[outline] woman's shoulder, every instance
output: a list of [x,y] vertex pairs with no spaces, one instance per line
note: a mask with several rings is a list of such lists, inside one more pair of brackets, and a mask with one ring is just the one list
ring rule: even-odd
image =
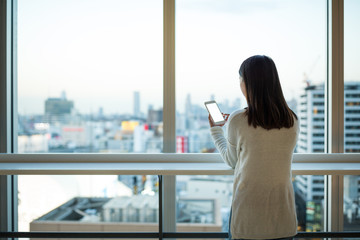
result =
[[233,122],[239,123],[239,121],[241,121],[245,119],[246,117],[246,109],[240,109],[233,111],[230,115],[228,121],[229,124]]
[[300,127],[300,122],[298,116],[294,115],[294,123],[293,128],[295,128],[298,132]]

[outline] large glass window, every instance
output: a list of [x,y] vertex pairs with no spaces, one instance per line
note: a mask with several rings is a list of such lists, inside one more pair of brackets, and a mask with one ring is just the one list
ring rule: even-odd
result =
[[[229,216],[232,203],[233,187],[233,176],[194,176],[177,176],[176,187],[176,192],[178,201],[186,199],[185,204],[177,204],[177,231],[202,231],[206,232],[221,231],[228,232]],[[324,231],[324,176],[299,175],[292,178],[295,195],[296,210],[298,222],[298,231],[314,232],[319,231]]]
[[[55,1],[39,0],[32,1],[18,0],[18,130],[18,153],[94,153],[161,152],[163,147],[162,131],[163,113],[162,107],[163,61],[163,0],[151,0],[125,1],[113,0],[97,1],[59,0]],[[54,230],[69,231],[111,231],[135,231],[136,227],[142,226],[145,231],[158,231],[157,176],[19,176],[19,231],[50,231]]]
[[85,1],[62,0],[54,1],[38,0],[32,1],[18,0],[18,100],[19,120],[18,153],[65,152],[162,152],[162,113],[163,35],[162,0],[120,1],[116,0],[96,1]]
[[245,98],[241,95],[238,71],[241,63],[247,58],[253,55],[262,54],[270,56],[277,65],[282,88],[289,106],[299,115],[301,126],[297,152],[324,152],[324,84],[326,77],[326,1],[272,1],[272,3],[228,0],[224,1],[210,1],[205,4],[201,1],[180,0],[176,2],[176,54],[177,140],[187,147],[178,147],[177,152],[215,152],[209,133],[208,115],[203,102],[215,99],[224,113],[230,113],[247,105]]
[[116,176],[111,175],[107,176],[84,175],[80,176],[64,176],[60,175],[52,176],[25,176],[19,176],[19,206],[18,210],[19,220],[19,231],[36,231],[45,232],[49,231],[82,232],[92,231],[101,232],[137,232],[139,228],[146,232],[158,232],[159,215],[158,176],[147,175],[139,176],[122,175]]
[[[145,1],[107,0],[103,1],[57,0],[18,0],[17,26],[18,128],[16,153],[160,153],[163,148],[163,0]],[[246,101],[240,92],[238,70],[242,61],[255,54],[264,54],[272,57],[277,65],[284,93],[289,106],[297,113],[300,121],[300,134],[295,153],[324,153],[325,88],[326,70],[326,0],[276,1],[268,2],[227,0],[223,1],[176,0],[176,153],[203,153],[216,152],[209,133],[208,115],[202,103],[215,99],[224,113],[246,107]],[[143,226],[145,231],[157,231],[157,176],[19,176],[19,231],[100,231],[97,227],[101,225],[104,231],[118,231],[119,222],[127,231]],[[232,176],[177,176],[177,231],[225,231],[232,192]],[[360,152],[360,75],[356,57],[359,51],[360,32],[358,28],[360,4],[355,0],[345,0],[345,33],[344,152]],[[293,176],[300,231],[323,231],[324,176]],[[344,176],[344,230],[359,230],[359,181],[358,176]],[[76,226],[84,223],[84,229]]]
[[200,231],[207,232],[228,232],[228,227],[229,213],[231,206],[233,191],[233,176],[200,176],[196,175],[190,176],[176,176],[176,193],[177,199],[185,201],[183,204],[177,204],[177,231],[180,232]]
[[[215,148],[209,132],[208,114],[204,106],[205,101],[216,100],[224,114],[246,107],[247,103],[241,92],[238,72],[241,62],[253,55],[268,55],[275,61],[285,97],[291,109],[297,114],[300,121],[300,130],[299,139],[295,152],[302,153],[324,152],[324,121],[325,111],[324,84],[326,77],[326,1],[271,1],[271,3],[233,0],[204,2],[195,0],[177,0],[176,5],[176,68],[177,124],[176,128],[178,153],[186,153],[217,152]],[[324,176],[299,176],[293,178],[297,205],[300,231],[323,231]],[[231,204],[232,188],[228,190],[231,179],[227,176],[198,176],[185,179],[177,177],[177,185],[185,188],[177,194],[191,197],[200,196],[216,196],[219,203],[223,230],[227,231],[227,219]],[[205,202],[202,208],[206,209]]]

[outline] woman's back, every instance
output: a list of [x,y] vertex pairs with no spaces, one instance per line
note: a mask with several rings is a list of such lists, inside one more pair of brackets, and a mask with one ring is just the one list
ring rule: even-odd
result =
[[238,171],[245,175],[249,174],[250,176],[257,175],[270,178],[274,181],[278,180],[283,181],[284,177],[288,179],[290,178],[289,174],[290,172],[292,155],[296,144],[298,132],[298,126],[296,118],[294,127],[268,130],[261,127],[248,126],[247,117],[244,111],[239,111],[232,114],[228,121],[228,140],[230,144],[236,145],[238,162],[235,171]]
[[227,138],[225,138],[221,126],[215,126],[209,116],[209,121],[211,128],[211,133],[216,146],[225,162],[235,169],[233,193],[231,224],[231,234],[234,239],[270,239],[291,237],[297,234],[297,224],[294,195],[291,179],[291,167],[292,157],[298,136],[299,128],[297,117],[288,106],[283,95],[277,69],[272,59],[263,55],[255,55],[245,60],[241,65],[239,70],[241,91],[246,99],[248,108],[231,114],[227,122],[228,131]]
[[[297,226],[296,214],[294,202],[294,194],[291,181],[291,168],[292,156],[297,139],[298,133],[298,126],[296,120],[293,127],[267,130],[260,127],[255,128],[248,125],[246,113],[240,112],[235,114],[229,119],[228,134],[228,142],[236,144],[238,151],[238,161],[235,167],[235,177],[233,190],[234,194],[233,199],[233,222],[238,223],[233,227],[232,232],[234,238],[277,238],[288,236],[295,235]],[[258,229],[254,231],[253,226],[258,226]],[[242,235],[237,237],[238,233]]]
[[[259,126],[255,128],[248,125],[246,111],[242,110],[232,113],[229,118],[227,129],[228,135],[227,142],[224,143],[223,133],[221,127],[214,127],[210,129],[216,145],[225,161],[235,169],[234,176],[232,211],[232,223],[231,232],[234,239],[280,238],[286,236],[291,236],[296,235],[297,225],[296,213],[294,201],[294,193],[291,181],[291,168],[292,156],[297,139],[298,133],[298,123],[296,118],[293,127],[267,130]],[[220,146],[227,146],[225,149]]]

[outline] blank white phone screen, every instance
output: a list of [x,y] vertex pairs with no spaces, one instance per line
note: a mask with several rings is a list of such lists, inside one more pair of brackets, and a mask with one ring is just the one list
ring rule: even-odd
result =
[[207,104],[207,107],[211,115],[211,118],[212,116],[214,122],[219,122],[224,120],[224,118],[218,107],[216,103],[209,103],[211,104]]

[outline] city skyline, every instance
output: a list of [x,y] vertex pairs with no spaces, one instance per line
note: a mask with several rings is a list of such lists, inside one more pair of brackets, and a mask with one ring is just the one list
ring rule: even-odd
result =
[[[18,147],[19,153],[49,152],[55,153],[104,152],[113,153],[145,153],[162,152],[162,110],[149,109],[148,116],[142,119],[137,117],[137,107],[131,116],[117,116],[109,117],[99,111],[98,116],[91,116],[71,115],[71,109],[73,102],[67,99],[64,92],[60,98],[51,98],[46,101],[47,113],[36,118],[27,117],[21,117],[19,130],[29,128],[36,131],[25,131],[18,135]],[[297,109],[300,122],[300,132],[297,152],[324,152],[324,118],[325,114],[324,103],[324,85],[308,85],[301,96],[301,102],[292,102]],[[192,97],[189,93],[186,97],[186,112],[177,114],[176,123],[176,153],[204,153],[216,152],[210,134],[206,111],[203,106],[192,102]],[[323,176],[294,176],[295,192],[297,198],[299,222],[301,229],[319,231],[323,229],[323,218],[321,213],[323,208],[324,190]],[[345,151],[359,151],[359,118],[360,80],[358,83],[345,83],[345,125]],[[354,222],[358,222],[360,218],[356,213],[360,207],[357,203],[359,185],[358,176],[346,178],[349,186],[345,196],[344,218],[346,222],[346,227],[355,228]],[[107,187],[101,188],[99,179],[88,182],[89,187],[75,187],[71,192],[78,192],[77,196],[93,194],[99,196],[105,196],[110,193],[115,182],[107,183]],[[21,211],[24,217],[21,221],[21,225],[26,225],[50,209],[50,203],[48,209],[41,212],[35,210],[28,213],[27,205],[22,206]],[[226,101],[219,103],[220,107],[228,110],[239,104],[240,99],[234,102]],[[193,185],[193,192],[185,188],[183,193],[193,196],[200,194]],[[128,105],[137,105],[141,98],[141,93],[134,93],[133,103]],[[57,186],[61,189],[68,189],[60,181]],[[33,180],[38,182],[39,178],[29,178],[28,182]],[[229,200],[230,195],[225,194],[224,198]],[[348,126],[352,126],[351,130],[346,130]],[[184,184],[192,185],[185,180]],[[227,217],[224,211],[222,218]],[[113,181],[110,177],[105,181]],[[93,188],[94,181],[98,184]],[[127,181],[120,179],[124,184]],[[34,195],[35,199],[39,195]]]

